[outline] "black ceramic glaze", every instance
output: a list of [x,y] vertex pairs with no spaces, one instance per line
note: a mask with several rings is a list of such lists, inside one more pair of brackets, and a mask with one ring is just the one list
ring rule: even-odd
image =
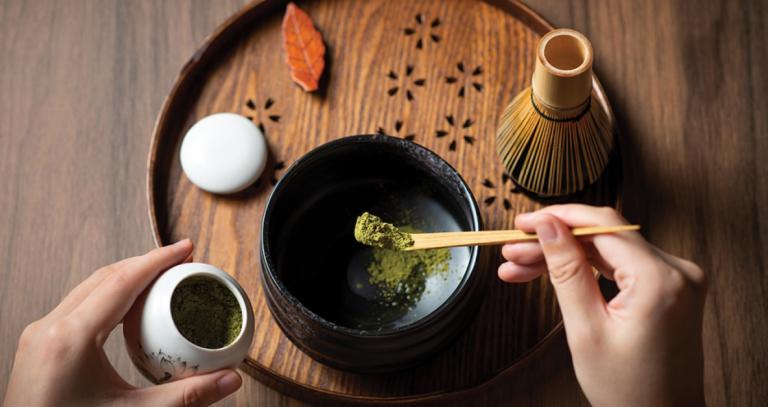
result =
[[413,210],[416,218],[426,220],[420,225],[425,231],[458,230],[481,230],[481,222],[478,207],[467,185],[452,167],[433,152],[409,141],[382,135],[347,137],[330,142],[311,151],[295,162],[278,183],[268,201],[262,222],[261,239],[262,277],[269,307],[278,324],[294,343],[312,357],[326,364],[343,369],[370,372],[383,372],[409,367],[430,356],[451,342],[470,322],[480,302],[484,273],[475,272],[479,248],[455,248],[452,254],[453,280],[447,278],[425,290],[417,307],[379,307],[380,302],[369,295],[374,287],[366,287],[365,267],[370,249],[354,241],[353,230],[356,217],[364,211],[370,211],[387,219],[396,210]]

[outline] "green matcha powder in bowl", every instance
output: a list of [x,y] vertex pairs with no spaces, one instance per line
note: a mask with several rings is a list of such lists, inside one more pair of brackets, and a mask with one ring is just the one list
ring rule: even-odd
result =
[[379,217],[368,212],[364,212],[357,218],[354,231],[355,239],[359,242],[372,247],[371,261],[367,268],[370,275],[369,283],[377,287],[379,296],[383,304],[393,306],[405,305],[410,307],[417,302],[425,289],[427,279],[439,275],[444,275],[449,271],[451,256],[450,249],[436,249],[405,251],[415,243],[410,234],[422,232],[412,226],[404,226],[398,227],[390,223],[385,222]]

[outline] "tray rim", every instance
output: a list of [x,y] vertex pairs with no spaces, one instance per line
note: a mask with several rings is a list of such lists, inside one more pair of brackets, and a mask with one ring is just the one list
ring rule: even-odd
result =
[[[152,130],[146,165],[146,196],[148,204],[148,214],[154,244],[157,248],[163,246],[157,219],[156,197],[154,192],[157,153],[162,135],[168,125],[174,101],[196,71],[205,69],[211,54],[228,43],[233,35],[241,30],[243,26],[285,4],[290,0],[254,0],[244,6],[214,29],[184,64],[175,78],[171,90],[164,99]],[[473,385],[444,391],[433,391],[413,395],[376,397],[333,392],[299,382],[280,375],[246,357],[241,367],[246,373],[285,395],[309,402],[320,402],[332,400],[337,403],[352,404],[373,404],[420,403],[464,396],[480,388],[491,385],[503,377],[514,373],[564,333],[562,319],[540,340],[514,360],[512,364],[484,380]],[[489,4],[516,18],[537,34],[542,36],[556,27],[521,0],[478,0]],[[615,140],[614,148],[621,156],[616,119],[604,89],[594,70],[592,74],[593,91],[596,98],[606,112],[613,129]],[[617,187],[616,201],[613,207],[622,213],[623,205],[623,182],[618,182]]]

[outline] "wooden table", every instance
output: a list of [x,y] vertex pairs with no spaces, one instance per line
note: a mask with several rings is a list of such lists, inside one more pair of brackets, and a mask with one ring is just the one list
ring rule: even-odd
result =
[[[576,28],[591,38],[596,52],[596,69],[610,97],[619,120],[626,157],[626,214],[631,221],[642,224],[647,238],[666,250],[697,261],[710,275],[710,289],[704,320],[706,398],[710,405],[757,405],[768,401],[768,325],[765,314],[768,309],[768,151],[768,28],[768,6],[761,0],[652,1],[636,0],[589,2],[553,0],[535,0],[529,4],[556,25]],[[153,246],[146,213],[145,160],[153,121],[178,71],[208,33],[243,4],[244,0],[196,1],[0,1],[0,172],[3,182],[0,207],[0,400],[4,395],[18,336],[25,325],[45,314],[68,291],[98,266],[145,251]],[[561,336],[519,377],[508,377],[481,388],[471,398],[478,405],[496,405],[503,401],[530,404],[586,404],[573,375],[565,342]],[[247,377],[243,389],[223,404],[303,405]],[[146,384],[129,363],[120,335],[113,335],[106,346],[111,360],[130,383]]]

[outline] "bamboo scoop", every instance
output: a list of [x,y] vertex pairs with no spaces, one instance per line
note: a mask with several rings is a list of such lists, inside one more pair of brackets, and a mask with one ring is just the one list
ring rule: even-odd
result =
[[[354,233],[356,240],[364,244],[372,246],[405,251],[463,246],[492,245],[514,242],[537,240],[537,235],[518,230],[455,232],[421,233],[406,233],[389,223],[372,214],[365,212],[358,217]],[[574,228],[571,232],[576,236],[582,236],[636,230],[640,229],[640,225],[622,225],[608,227],[598,226]]]
[[[471,246],[494,245],[513,242],[534,241],[538,239],[537,235],[519,230],[499,230],[497,231],[446,232],[430,233],[414,233],[409,235],[413,241],[412,245],[403,249],[407,251],[414,250],[430,249],[463,246]],[[598,226],[574,228],[572,232],[574,236],[581,236],[639,230],[640,225],[623,225],[619,226]]]

